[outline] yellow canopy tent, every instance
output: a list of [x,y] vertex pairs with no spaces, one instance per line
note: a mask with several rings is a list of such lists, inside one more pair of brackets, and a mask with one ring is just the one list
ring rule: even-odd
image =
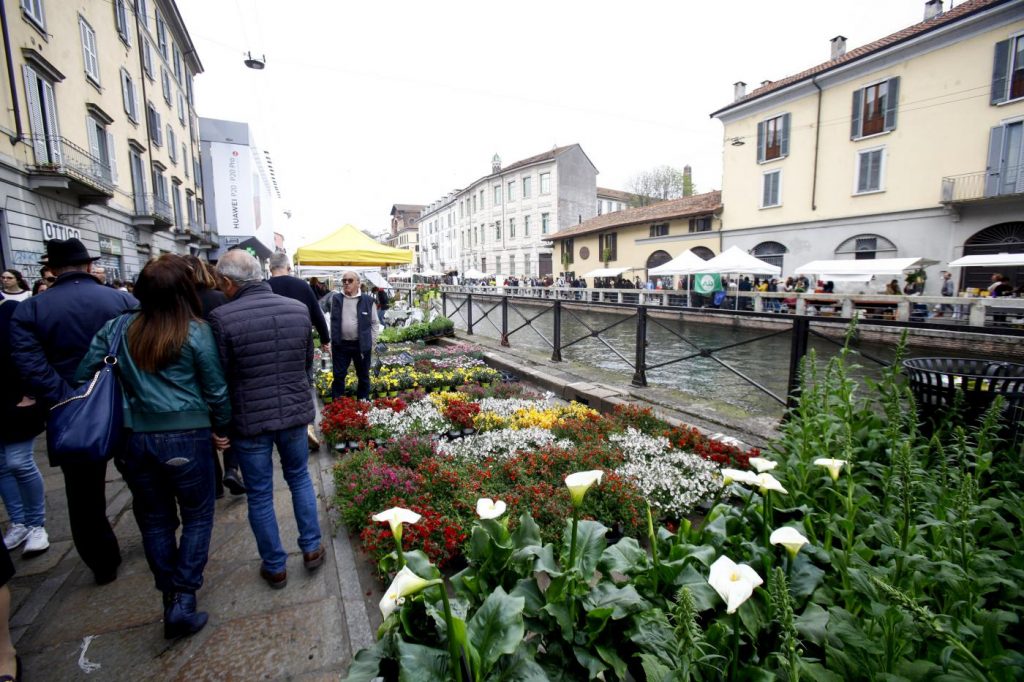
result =
[[345,225],[334,233],[316,242],[299,248],[295,254],[295,261],[297,265],[330,266],[344,265],[361,266],[381,266],[412,263],[413,254],[410,250],[397,249],[378,243],[352,225]]

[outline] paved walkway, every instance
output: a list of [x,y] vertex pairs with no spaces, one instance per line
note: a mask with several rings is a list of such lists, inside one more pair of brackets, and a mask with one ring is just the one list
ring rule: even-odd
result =
[[319,497],[327,560],[313,575],[306,572],[296,544],[297,534],[288,490],[278,468],[275,483],[275,505],[285,547],[289,552],[289,583],[284,590],[272,590],[258,575],[260,561],[247,518],[245,498],[228,495],[218,501],[204,588],[198,593],[200,607],[210,613],[210,624],[195,636],[170,642],[163,638],[161,598],[145,560],[139,531],[131,511],[131,495],[112,463],[107,476],[108,515],[114,525],[124,559],[117,581],[100,588],[73,548],[68,524],[63,477],[59,470],[46,465],[44,440],[38,439],[36,451],[47,491],[47,526],[52,547],[44,554],[27,560],[17,550],[13,553],[17,574],[12,581],[12,636],[23,660],[25,680],[87,680],[270,679],[335,680],[346,670],[354,651],[371,643],[379,615],[374,611],[381,589],[370,577],[368,562],[356,556],[344,529],[337,529],[327,512],[332,495],[331,456],[327,451],[311,455],[310,472]]

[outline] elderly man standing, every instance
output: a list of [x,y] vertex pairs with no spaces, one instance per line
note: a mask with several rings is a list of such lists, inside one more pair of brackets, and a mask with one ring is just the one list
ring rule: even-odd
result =
[[[70,391],[78,365],[88,350],[94,335],[109,320],[137,306],[139,302],[128,293],[102,286],[92,274],[93,264],[99,257],[91,257],[80,239],[47,241],[47,266],[57,278],[44,296],[32,297],[18,306],[12,319],[10,337],[13,359],[28,391],[48,408],[61,400]],[[118,542],[106,515],[105,483],[107,466],[106,460],[95,462],[59,461],[50,453],[51,466],[60,466],[64,475],[69,519],[74,545],[82,559],[93,572],[97,584],[107,584],[116,579],[121,557]]]
[[345,394],[345,380],[350,362],[355,365],[358,380],[357,395],[358,400],[368,400],[370,392],[370,356],[380,331],[380,325],[374,297],[368,294],[361,294],[358,274],[352,270],[342,274],[342,292],[333,294],[330,301],[332,353],[334,359],[332,393],[335,398]]
[[288,485],[299,533],[298,543],[307,570],[315,570],[323,563],[325,552],[321,539],[316,497],[308,469],[307,425],[316,417],[309,376],[313,360],[313,346],[309,313],[302,303],[273,293],[269,284],[263,281],[259,262],[244,250],[231,250],[219,260],[216,270],[220,286],[230,300],[212,311],[208,318],[217,339],[232,404],[231,441],[247,486],[248,517],[262,561],[260,575],[272,588],[279,589],[287,585],[287,554],[282,545],[273,502],[273,447],[277,446],[284,477]]

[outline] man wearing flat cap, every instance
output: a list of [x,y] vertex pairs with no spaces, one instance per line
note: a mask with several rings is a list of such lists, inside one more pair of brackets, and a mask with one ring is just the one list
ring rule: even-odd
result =
[[[103,286],[90,273],[94,260],[79,239],[46,241],[47,253],[45,263],[57,278],[44,296],[31,297],[19,305],[12,319],[10,337],[13,359],[26,386],[34,397],[48,407],[58,402],[72,390],[74,375],[95,334],[107,321],[137,306],[137,300],[128,293]],[[70,525],[76,550],[92,571],[98,585],[114,581],[121,559],[118,542],[106,516],[105,482],[107,466],[106,461],[94,462],[57,461],[51,452],[50,466],[60,466],[64,475]]]

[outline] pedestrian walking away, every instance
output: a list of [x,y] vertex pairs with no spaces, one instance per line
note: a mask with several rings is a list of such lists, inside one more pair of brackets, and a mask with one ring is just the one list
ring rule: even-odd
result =
[[307,307],[297,301],[275,294],[264,280],[259,262],[244,250],[231,250],[219,260],[216,270],[220,286],[231,301],[213,311],[210,320],[216,337],[232,405],[232,420],[229,435],[246,483],[249,520],[261,559],[260,576],[275,590],[287,585],[287,553],[282,545],[273,502],[273,448],[277,447],[283,474],[289,488],[298,529],[298,543],[307,570],[315,570],[324,562],[325,552],[321,539],[316,497],[308,469],[307,427],[315,417],[310,371],[313,363],[312,325]]
[[[208,615],[197,610],[196,592],[201,589],[213,525],[215,492],[214,445],[223,448],[230,444],[225,435],[232,414],[218,351],[210,326],[201,319],[202,308],[192,280],[192,269],[182,256],[166,254],[144,266],[135,289],[141,305],[141,312],[129,314],[127,330],[117,350],[117,368],[126,399],[125,423],[130,435],[126,449],[115,457],[115,463],[133,495],[132,509],[141,534],[146,558],[164,600],[164,636],[169,639],[198,632],[207,623]],[[83,382],[103,365],[116,327],[124,321],[120,316],[105,325],[94,339],[76,374]],[[181,537],[176,539],[180,511]]]
[[[108,321],[137,306],[137,300],[126,292],[103,286],[90,274],[94,260],[80,240],[72,238],[67,240],[51,240],[47,242],[46,264],[57,279],[44,295],[33,297],[19,304],[12,317],[10,338],[13,358],[28,393],[47,408],[60,401],[70,392],[77,368],[98,330]],[[121,559],[119,546],[106,514],[106,460],[92,462],[62,461],[50,452],[50,465],[60,466],[64,477],[69,519],[74,545],[85,564],[93,571],[97,584],[106,584],[116,579]]]

